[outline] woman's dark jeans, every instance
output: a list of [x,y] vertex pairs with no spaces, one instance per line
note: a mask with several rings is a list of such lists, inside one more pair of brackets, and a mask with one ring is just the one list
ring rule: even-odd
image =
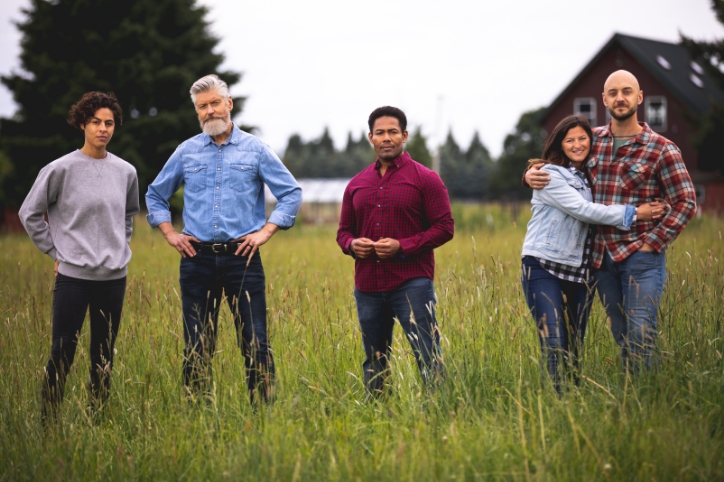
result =
[[265,276],[260,253],[256,253],[247,266],[248,257],[220,254],[200,250],[194,257],[182,258],[180,268],[180,284],[182,295],[185,346],[183,366],[183,383],[189,394],[209,392],[212,379],[212,360],[215,350],[219,310],[225,296],[234,319],[238,343],[244,356],[248,386],[252,405],[255,401],[255,394],[259,393],[264,401],[271,402],[275,368],[267,333],[265,285]]
[[542,360],[557,392],[562,394],[562,381],[566,372],[573,376],[574,383],[578,384],[578,373],[579,359],[582,352],[585,331],[593,298],[593,292],[586,284],[562,280],[541,267],[535,257],[525,256],[522,261],[522,270],[521,279],[526,300],[537,326],[542,354]]
[[107,400],[110,387],[110,377],[113,364],[114,346],[120,322],[125,293],[126,277],[105,281],[97,281],[74,278],[57,274],[53,295],[52,344],[51,353],[46,368],[42,391],[43,397],[43,419],[48,415],[48,409],[55,410],[63,398],[66,379],[74,360],[79,336],[87,312],[90,307],[90,371],[89,388],[91,399],[91,409],[97,409]]

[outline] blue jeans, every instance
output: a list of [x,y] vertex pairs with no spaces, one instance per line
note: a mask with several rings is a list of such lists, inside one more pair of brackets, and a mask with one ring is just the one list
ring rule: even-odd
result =
[[553,275],[543,268],[534,257],[524,256],[522,262],[521,280],[526,300],[537,326],[542,356],[543,365],[552,379],[557,392],[562,394],[562,382],[566,372],[571,374],[575,383],[578,384],[578,373],[579,359],[582,351],[586,327],[594,292],[585,284],[563,280]]
[[52,344],[50,356],[46,366],[42,392],[43,400],[42,419],[47,417],[49,409],[54,411],[63,398],[67,375],[74,361],[78,340],[87,312],[90,310],[90,338],[89,342],[90,362],[89,378],[90,404],[92,409],[96,409],[108,399],[114,354],[114,345],[120,325],[126,285],[126,276],[115,280],[97,281],[80,279],[58,274],[55,280],[52,307]]
[[435,314],[436,299],[432,280],[425,278],[415,278],[405,282],[398,289],[382,292],[360,292],[356,287],[354,291],[364,350],[366,356],[363,366],[365,386],[372,395],[379,395],[383,393],[386,379],[389,375],[389,357],[391,348],[395,318],[399,322],[405,333],[411,346],[424,382],[428,386],[432,385],[441,374],[442,362],[439,331]]
[[636,369],[641,361],[647,368],[657,363],[656,348],[658,309],[666,277],[666,259],[664,253],[639,251],[620,262],[614,262],[607,252],[601,268],[593,271],[599,296],[609,318],[612,334],[616,343],[621,347],[622,361],[625,369],[632,363],[631,368]]
[[190,393],[209,389],[212,377],[212,359],[215,349],[219,310],[225,295],[234,319],[238,344],[244,356],[248,387],[252,404],[257,393],[268,403],[271,397],[275,367],[267,335],[265,277],[260,254],[256,253],[247,267],[247,256],[220,255],[202,251],[191,257],[182,258],[180,268],[185,347],[183,366],[183,384]]

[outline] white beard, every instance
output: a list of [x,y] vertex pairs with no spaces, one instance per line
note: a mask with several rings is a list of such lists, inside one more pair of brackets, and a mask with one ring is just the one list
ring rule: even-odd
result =
[[231,123],[229,118],[214,117],[208,119],[201,125],[203,132],[211,137],[215,137],[224,133],[228,130]]

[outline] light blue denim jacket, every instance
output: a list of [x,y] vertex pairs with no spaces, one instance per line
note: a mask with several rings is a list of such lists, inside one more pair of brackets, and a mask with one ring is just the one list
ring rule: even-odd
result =
[[566,265],[577,267],[581,265],[584,247],[589,223],[611,225],[623,230],[630,230],[637,208],[629,205],[614,205],[608,206],[592,202],[591,189],[586,185],[583,172],[547,163],[542,169],[550,173],[550,181],[545,188],[533,191],[532,202],[532,218],[528,224],[522,254],[544,259]]
[[187,140],[176,149],[147,191],[146,200],[148,211],[147,219],[152,228],[171,219],[168,200],[184,183],[183,232],[205,242],[226,242],[261,229],[266,221],[264,184],[268,185],[278,202],[268,221],[285,230],[293,226],[302,201],[302,190],[294,178],[274,152],[256,137],[242,131],[234,125],[230,138],[221,145],[215,144],[210,136],[203,133]]

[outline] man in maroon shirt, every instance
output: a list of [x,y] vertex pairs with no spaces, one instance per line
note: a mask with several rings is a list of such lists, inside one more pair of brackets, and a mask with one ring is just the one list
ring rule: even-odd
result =
[[413,160],[403,148],[408,137],[406,115],[399,109],[387,106],[374,110],[368,118],[369,136],[377,157],[376,161],[352,179],[345,190],[337,238],[341,250],[355,259],[355,296],[366,358],[363,364],[365,386],[373,396],[381,394],[389,374],[388,363],[395,317],[403,328],[412,347],[424,383],[430,385],[440,376],[442,363],[439,332],[435,315],[436,300],[433,286],[434,266],[433,249],[453,238],[454,226],[447,190],[437,174]]

